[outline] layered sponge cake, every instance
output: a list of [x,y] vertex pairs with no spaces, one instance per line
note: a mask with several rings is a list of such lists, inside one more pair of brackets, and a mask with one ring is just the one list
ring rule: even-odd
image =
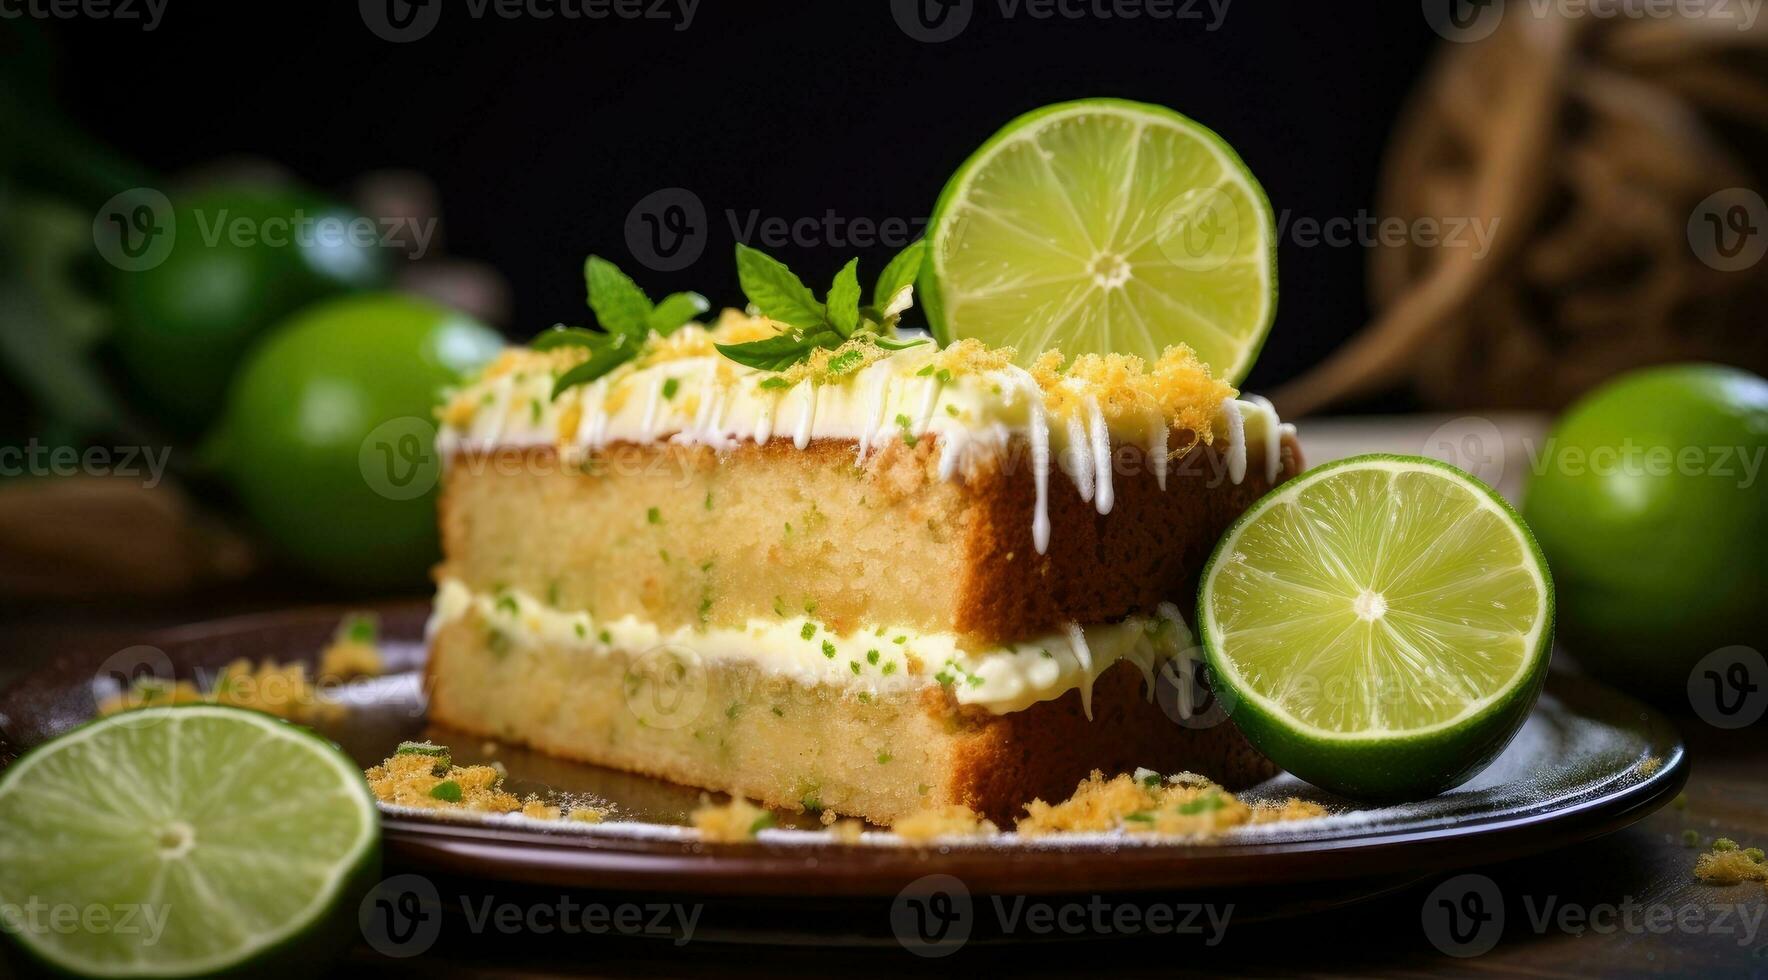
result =
[[755,370],[721,356],[715,345],[769,336],[779,325],[730,312],[714,327],[684,326],[594,382],[553,393],[559,377],[587,358],[582,350],[511,350],[443,407],[443,560],[431,633],[431,714],[439,724],[568,757],[754,798],[774,806],[854,815],[885,824],[925,808],[957,804],[1008,821],[1032,798],[1063,798],[1092,770],[1197,770],[1233,786],[1271,773],[1230,724],[1187,725],[1188,698],[1155,698],[1157,677],[1192,656],[1186,618],[1202,563],[1229,522],[1301,463],[1291,432],[1261,400],[1244,400],[1179,347],[1151,365],[1129,357],[1042,358],[1025,370],[1006,352],[974,344],[850,345],[782,371]]

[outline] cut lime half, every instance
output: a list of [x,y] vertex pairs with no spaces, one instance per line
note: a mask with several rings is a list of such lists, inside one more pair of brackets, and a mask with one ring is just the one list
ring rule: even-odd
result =
[[101,977],[194,976],[295,957],[313,967],[306,941],[329,942],[334,929],[355,924],[354,909],[341,907],[372,880],[379,862],[378,814],[361,771],[335,747],[306,730],[260,713],[207,705],[142,709],[105,717],[36,748],[0,774],[0,906],[10,918],[6,930],[29,954],[62,972]]
[[1234,151],[1217,134],[1168,108],[1118,99],[1089,99],[1042,107],[1013,120],[971,156],[945,186],[934,209],[920,295],[936,335],[943,343],[963,337],[1016,348],[1026,361],[1055,346],[1069,354],[1118,352],[1156,359],[1168,345],[1187,343],[1218,376],[1237,384],[1250,369],[1271,325],[1276,309],[1275,220],[1266,195]]
[[1224,536],[1205,570],[1197,617],[1214,680],[1236,723],[1260,750],[1301,778],[1348,796],[1378,799],[1422,798],[1459,784],[1487,765],[1514,735],[1536,699],[1548,660],[1554,607],[1551,578],[1533,537],[1512,508],[1487,486],[1451,466],[1419,457],[1373,455],[1330,463],[1285,483],[1257,502]]

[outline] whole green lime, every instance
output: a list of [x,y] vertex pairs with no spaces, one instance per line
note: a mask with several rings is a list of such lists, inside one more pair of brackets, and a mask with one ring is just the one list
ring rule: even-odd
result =
[[496,354],[504,343],[499,335],[464,315],[416,297],[370,292],[328,300],[275,327],[243,365],[231,389],[211,453],[252,518],[289,559],[316,574],[344,585],[384,588],[420,584],[437,551],[433,492],[438,472],[432,411],[441,390]]
[[384,281],[383,261],[357,215],[306,191],[241,185],[215,187],[179,196],[173,204],[173,245],[163,260],[148,268],[117,273],[118,322],[114,341],[123,366],[165,424],[179,431],[196,432],[209,423],[223,400],[234,368],[264,330],[308,303],[340,292],[372,287]]
[[1768,488],[1761,468],[1768,453],[1768,381],[1747,371],[1704,363],[1647,369],[1613,381],[1571,407],[1532,458],[1533,473],[1523,508],[1558,582],[1560,635],[1564,644],[1588,670],[1647,696],[1667,700],[1681,698],[1689,671],[1704,654],[1733,644],[1761,647],[1768,641]]

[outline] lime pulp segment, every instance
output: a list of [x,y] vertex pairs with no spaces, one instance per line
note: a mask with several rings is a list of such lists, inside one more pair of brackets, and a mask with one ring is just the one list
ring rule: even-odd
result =
[[1012,121],[974,154],[948,183],[935,209],[922,294],[940,340],[970,338],[1018,349],[1027,360],[1054,346],[1068,353],[1127,353],[1153,360],[1169,345],[1188,344],[1219,376],[1238,384],[1255,360],[1275,313],[1275,224],[1269,201],[1243,163],[1217,134],[1167,108],[1120,100],[1091,99],[1045,107]]
[[1545,657],[1551,618],[1551,584],[1532,538],[1501,499],[1471,477],[1432,461],[1389,457],[1365,457],[1317,469],[1267,495],[1223,540],[1208,572],[1201,612],[1215,668],[1232,689],[1303,737],[1324,740],[1383,739],[1450,729],[1519,689]]
[[[252,712],[211,705],[127,711],[84,726],[23,756],[0,779],[0,903],[21,911],[11,931],[33,954],[66,971],[99,976],[193,975],[227,968],[283,943],[320,921],[340,899],[352,875],[378,854],[378,816],[359,769],[324,740],[295,726]],[[77,930],[54,927],[59,908],[88,917]]]

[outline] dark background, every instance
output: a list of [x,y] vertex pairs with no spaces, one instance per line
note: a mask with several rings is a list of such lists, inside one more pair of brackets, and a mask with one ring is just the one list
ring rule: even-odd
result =
[[[1326,219],[1370,211],[1387,133],[1437,40],[1415,4],[1230,1],[1220,17],[1200,0],[1191,18],[1038,17],[1006,0],[972,0],[972,20],[954,40],[923,44],[899,27],[889,0],[774,3],[702,0],[687,31],[666,20],[473,17],[466,2],[448,2],[434,31],[411,43],[393,44],[371,33],[356,2],[214,4],[169,0],[159,27],[147,33],[134,21],[0,21],[0,31],[34,30],[41,38],[7,44],[5,56],[48,56],[49,103],[150,169],[169,176],[235,153],[273,158],[316,186],[342,194],[363,171],[398,166],[428,173],[440,187],[447,250],[495,265],[513,286],[513,336],[584,317],[580,261],[593,250],[628,268],[651,293],[693,288],[724,304],[739,299],[729,248],[753,211],[764,218],[923,219],[947,177],[993,131],[1020,112],[1065,98],[1110,95],[1165,103],[1216,129],[1244,156],[1280,215]],[[1313,363],[1367,319],[1360,246],[1299,248],[1285,239],[1280,256],[1282,300],[1276,328],[1247,387],[1264,390]],[[627,250],[626,216],[647,193],[685,187],[705,203],[709,236],[701,258],[678,273],[647,270]],[[823,284],[851,253],[875,273],[895,248],[803,243],[772,250],[810,281]],[[1088,10],[1109,0],[1072,0],[1071,10]]]

